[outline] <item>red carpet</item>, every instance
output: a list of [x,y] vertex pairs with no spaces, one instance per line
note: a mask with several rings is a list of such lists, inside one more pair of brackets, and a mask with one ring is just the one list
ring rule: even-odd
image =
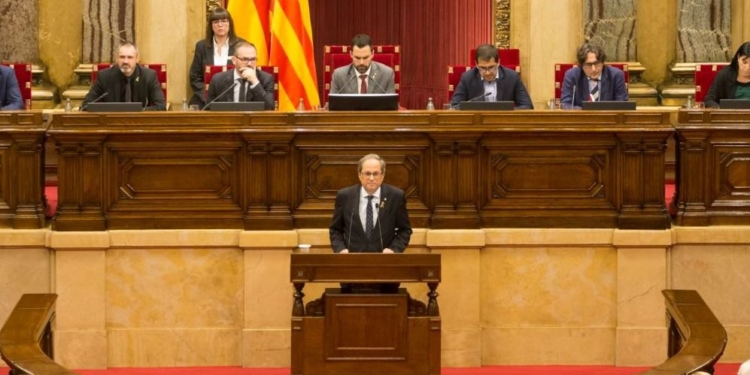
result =
[[[491,366],[478,368],[445,368],[441,370],[442,375],[580,375],[633,375],[648,369],[644,367],[585,366]],[[77,370],[76,372],[82,375],[290,375],[290,368],[256,369],[233,367],[191,367],[187,368],[123,368],[104,370]],[[740,364],[718,364],[714,375],[735,375]]]

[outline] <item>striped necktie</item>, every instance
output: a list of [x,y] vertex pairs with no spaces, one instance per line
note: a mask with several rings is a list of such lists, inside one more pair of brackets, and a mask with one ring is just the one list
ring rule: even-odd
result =
[[368,201],[366,211],[366,215],[365,232],[368,239],[372,236],[374,228],[374,214],[372,205],[372,201],[374,197],[372,194],[367,196]]
[[590,96],[591,101],[595,101],[593,102],[599,101],[599,96],[600,92],[599,87],[599,80],[592,80],[594,83],[594,87],[591,89]]

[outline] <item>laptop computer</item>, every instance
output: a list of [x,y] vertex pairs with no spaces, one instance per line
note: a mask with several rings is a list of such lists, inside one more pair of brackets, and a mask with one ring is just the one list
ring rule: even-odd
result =
[[491,111],[503,111],[514,110],[515,104],[513,101],[492,101],[488,102],[482,101],[463,101],[459,103],[458,109],[463,110],[468,110]]
[[369,110],[377,111],[380,110],[397,110],[399,106],[399,95],[394,93],[392,94],[330,94],[328,97],[328,109],[331,111],[346,111]]
[[720,109],[750,109],[750,100],[744,99],[721,99],[719,103],[720,105]]
[[143,108],[142,103],[138,102],[95,102],[93,103],[88,103],[85,107],[85,111],[92,112],[142,112]]
[[636,110],[636,103],[632,101],[598,101],[592,102],[588,101],[584,101],[582,104],[582,110],[611,110],[615,111],[628,110]]
[[215,102],[210,105],[210,111],[231,111],[240,112],[257,111],[261,111],[265,110],[265,102]]

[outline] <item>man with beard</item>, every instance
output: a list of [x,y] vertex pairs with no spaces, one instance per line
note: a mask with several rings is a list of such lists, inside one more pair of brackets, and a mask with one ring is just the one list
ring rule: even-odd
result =
[[155,71],[139,65],[139,56],[138,51],[134,44],[125,42],[119,46],[116,64],[111,67],[100,72],[84,100],[81,108],[85,108],[89,103],[97,100],[101,102],[141,102],[144,110],[166,110],[166,102]]
[[353,39],[351,45],[350,55],[352,59],[352,64],[340,67],[334,70],[329,94],[372,94],[395,93],[394,74],[393,69],[383,64],[373,61],[374,53],[372,40],[367,34],[358,34]]

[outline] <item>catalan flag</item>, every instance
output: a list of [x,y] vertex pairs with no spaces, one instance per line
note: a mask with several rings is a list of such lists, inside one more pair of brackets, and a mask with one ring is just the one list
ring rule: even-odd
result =
[[317,78],[312,37],[312,33],[308,0],[274,0],[271,35],[270,65],[277,66],[279,70],[279,111],[294,111],[298,106],[301,98],[307,110],[320,105],[320,101],[317,88]]
[[235,32],[237,36],[246,40],[256,45],[258,62],[258,66],[268,65],[269,60],[271,12],[271,8],[273,0],[228,0],[227,9],[232,16],[234,22]]

